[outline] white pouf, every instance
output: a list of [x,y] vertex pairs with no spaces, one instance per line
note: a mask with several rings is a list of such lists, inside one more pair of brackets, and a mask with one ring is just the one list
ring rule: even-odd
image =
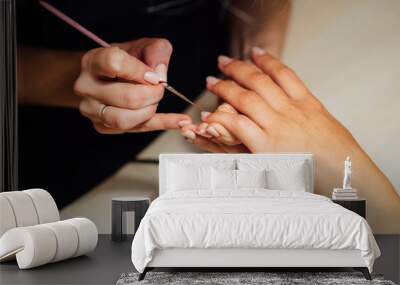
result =
[[54,200],[50,194],[46,191],[42,189],[28,189],[21,192],[28,194],[32,200],[36,209],[37,215],[38,215],[39,223],[40,224],[55,222],[60,220],[59,212],[56,204]]
[[19,191],[13,191],[9,192],[2,192],[0,195],[4,197],[9,201],[15,217],[17,227],[22,227],[35,225],[39,223],[38,216],[34,205],[32,200],[29,195],[23,192]]
[[0,237],[7,231],[10,229],[14,228],[17,226],[13,210],[8,199],[0,194]]
[[98,239],[98,234],[97,229],[93,222],[85,218],[75,218],[73,219],[26,227],[20,227],[9,230],[0,238],[0,261],[8,260],[16,257],[18,265],[20,269],[26,269],[43,265],[47,263],[60,261],[68,258],[75,257],[85,254],[95,249]]

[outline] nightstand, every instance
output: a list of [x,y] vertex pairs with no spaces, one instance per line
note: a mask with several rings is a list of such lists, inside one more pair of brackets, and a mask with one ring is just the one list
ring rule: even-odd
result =
[[358,198],[360,199],[350,200],[344,200],[332,199],[333,202],[340,205],[345,208],[356,213],[364,218],[366,218],[366,200],[362,198]]
[[134,222],[135,230],[136,231],[150,204],[150,199],[147,197],[117,197],[112,199],[112,240],[115,241],[120,242],[126,239],[126,233],[124,233],[127,227],[127,219],[125,213],[128,212],[134,212],[135,218]]

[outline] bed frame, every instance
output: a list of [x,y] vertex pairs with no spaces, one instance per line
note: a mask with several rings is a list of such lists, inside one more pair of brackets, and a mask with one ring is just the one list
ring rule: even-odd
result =
[[[367,281],[372,279],[359,250],[340,250],[318,249],[276,249],[224,248],[196,249],[198,248],[171,248],[169,249],[157,249],[154,253],[153,259],[139,276],[139,280],[143,280],[147,272],[154,269],[167,268],[186,269],[202,269],[208,271],[212,271],[223,268],[235,271],[263,271],[266,269],[284,269],[288,271],[301,268],[317,269],[323,269],[352,268],[362,272]],[[160,195],[166,192],[165,186],[167,181],[167,161],[171,161],[185,159],[192,162],[199,160],[206,160],[212,162],[218,160],[235,160],[239,158],[252,158],[272,160],[288,159],[293,160],[303,160],[309,165],[309,185],[308,192],[313,192],[314,182],[314,164],[312,154],[195,154],[161,154],[159,160],[159,189]]]

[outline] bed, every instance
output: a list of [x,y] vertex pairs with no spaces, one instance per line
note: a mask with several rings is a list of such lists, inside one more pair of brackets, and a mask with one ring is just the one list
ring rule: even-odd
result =
[[159,197],[154,200],[142,221],[135,235],[132,245],[132,261],[136,269],[141,273],[138,279],[143,279],[147,271],[156,268],[210,267],[237,268],[298,267],[351,267],[362,271],[365,277],[369,280],[375,258],[379,257],[380,252],[368,223],[360,216],[332,202],[329,198],[314,194],[314,164],[312,154],[161,154],[159,161]]

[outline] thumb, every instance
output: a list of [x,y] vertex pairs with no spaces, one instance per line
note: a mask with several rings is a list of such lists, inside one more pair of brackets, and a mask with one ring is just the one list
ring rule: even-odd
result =
[[157,72],[162,80],[167,81],[167,72],[169,63],[173,49],[171,44],[168,40],[164,39],[155,39],[145,46],[142,52],[143,61]]

